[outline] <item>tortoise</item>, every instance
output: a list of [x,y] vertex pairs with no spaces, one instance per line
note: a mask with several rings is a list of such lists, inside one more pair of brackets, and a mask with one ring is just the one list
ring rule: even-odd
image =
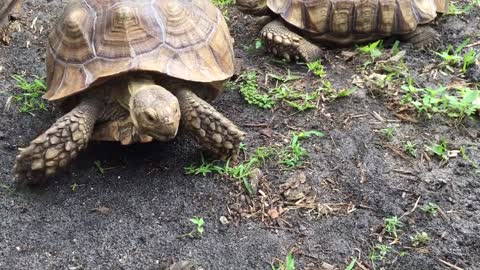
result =
[[43,96],[65,112],[49,129],[32,141],[28,147],[20,148],[13,170],[17,181],[29,184],[45,183],[46,179],[71,162],[87,145],[90,139],[97,141],[117,141],[124,145],[135,143],[146,143],[155,140],[167,142],[176,137],[179,127],[192,134],[201,146],[219,158],[236,157],[240,143],[246,134],[232,122],[208,104],[223,91],[223,85],[234,73],[233,41],[222,13],[208,0],[108,0],[77,0],[68,4],[48,38],[46,66],[48,91]]
[[320,58],[322,51],[316,44],[323,44],[331,46],[344,46],[371,41],[391,36],[397,36],[402,40],[408,40],[419,48],[428,48],[438,43],[439,36],[437,32],[427,24],[435,19],[438,13],[445,13],[448,9],[448,0],[236,0],[237,6],[244,13],[258,16],[267,15],[271,17],[271,21],[262,28],[261,34],[269,51],[288,60],[299,59],[309,62]]
[[1,28],[6,25],[9,21],[10,16],[17,16],[17,15],[20,11],[23,0],[0,0],[0,28]]

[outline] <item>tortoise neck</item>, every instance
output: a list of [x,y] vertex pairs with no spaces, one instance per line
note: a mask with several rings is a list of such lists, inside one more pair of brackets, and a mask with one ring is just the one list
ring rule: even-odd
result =
[[135,76],[128,77],[127,82],[127,87],[128,91],[130,94],[130,96],[133,96],[143,90],[147,89],[151,86],[156,84],[152,77],[148,75],[136,75],[138,76],[133,77]]
[[120,91],[114,91],[115,95],[115,98],[121,106],[128,110],[130,105],[130,100],[136,95],[144,90],[149,89],[152,85],[156,85],[156,84],[152,77],[147,75],[142,75],[136,74],[133,76],[126,76],[126,78],[121,81],[120,86]]

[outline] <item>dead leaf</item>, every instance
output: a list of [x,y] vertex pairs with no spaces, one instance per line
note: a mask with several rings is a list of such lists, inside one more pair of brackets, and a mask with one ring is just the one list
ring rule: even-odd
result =
[[265,129],[260,130],[260,134],[264,135],[265,136],[270,138],[270,136],[271,138],[273,134],[273,130],[269,128],[265,128]]
[[276,219],[278,218],[280,214],[276,208],[272,208],[268,210],[268,214],[272,219]]
[[107,215],[111,213],[113,211],[110,208],[102,206],[95,208],[90,211],[96,212],[100,212],[99,213]]

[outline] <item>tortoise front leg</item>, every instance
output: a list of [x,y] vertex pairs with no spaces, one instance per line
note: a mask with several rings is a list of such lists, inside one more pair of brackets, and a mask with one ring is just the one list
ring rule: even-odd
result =
[[315,61],[321,57],[322,50],[316,45],[305,39],[301,36],[291,31],[279,20],[274,20],[262,28],[261,34],[266,43],[267,50],[286,59],[288,61],[295,59],[300,59],[309,62]]
[[413,44],[416,48],[423,49],[428,49],[438,47],[440,43],[440,36],[437,31],[436,31],[431,27],[427,25],[421,25],[417,26],[416,30],[410,33],[400,36],[401,39],[409,42]]
[[30,184],[37,184],[43,182],[47,176],[53,175],[59,168],[64,167],[77,156],[78,152],[82,150],[86,147],[93,130],[95,122],[103,107],[101,102],[93,98],[84,100],[70,112],[57,120],[48,130],[31,142],[28,147],[19,149],[20,151],[16,158],[15,164],[13,170],[18,181]]
[[229,120],[217,111],[208,103],[194,94],[193,92],[185,88],[174,91],[178,99],[181,110],[181,121],[183,126],[192,133],[196,140],[206,149],[221,159],[225,159],[230,156],[234,159],[236,159],[240,142],[244,141],[245,133]]

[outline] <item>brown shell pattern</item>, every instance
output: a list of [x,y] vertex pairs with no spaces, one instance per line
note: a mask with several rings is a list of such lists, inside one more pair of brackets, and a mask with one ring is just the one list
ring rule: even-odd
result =
[[131,71],[144,71],[157,72],[188,81],[215,83],[227,79],[233,75],[234,68],[233,43],[226,23],[220,11],[208,0],[137,0],[133,1],[123,0],[85,0],[74,1],[67,6],[48,39],[47,62],[47,80],[49,91],[43,96],[50,100],[60,99],[82,91],[110,77]]
[[330,33],[346,34],[351,33],[396,34],[409,33],[416,29],[418,24],[424,24],[432,20],[437,16],[436,12],[442,12],[446,4],[446,0],[268,0],[267,4],[272,11],[280,15],[287,22],[297,27],[306,31],[319,34]]

